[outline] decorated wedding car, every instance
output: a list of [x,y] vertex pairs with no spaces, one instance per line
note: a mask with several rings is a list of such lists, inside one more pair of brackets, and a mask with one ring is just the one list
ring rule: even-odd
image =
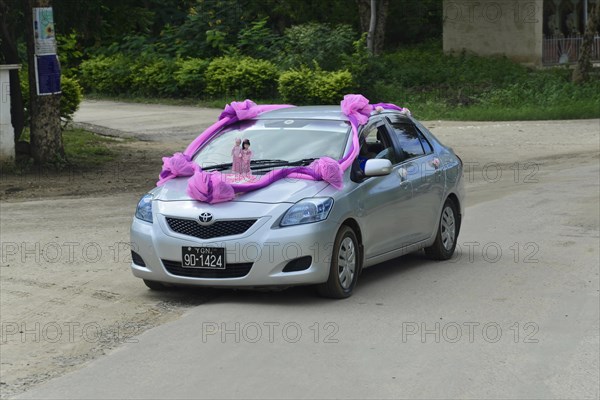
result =
[[281,288],[297,285],[315,285],[323,296],[342,299],[351,295],[363,268],[422,249],[434,260],[447,260],[453,255],[464,211],[464,187],[462,179],[462,161],[411,115],[408,109],[385,103],[372,104],[362,95],[346,95],[339,106],[257,105],[249,100],[228,104],[215,123],[202,133],[182,152],[163,158],[163,167],[156,187],[140,199],[131,228],[133,274],[142,279],[150,289],[159,290],[186,285],[243,288]]

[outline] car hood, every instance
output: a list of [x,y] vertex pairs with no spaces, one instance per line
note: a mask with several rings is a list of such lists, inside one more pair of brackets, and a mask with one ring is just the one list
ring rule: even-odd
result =
[[[282,179],[264,188],[250,192],[237,195],[233,201],[234,202],[281,203],[283,202],[294,203],[304,198],[312,197],[328,186],[328,183],[321,181],[314,181],[302,179]],[[158,188],[154,191],[155,199],[162,201],[188,201],[193,200],[186,192],[188,178],[176,178],[168,181],[162,186]]]

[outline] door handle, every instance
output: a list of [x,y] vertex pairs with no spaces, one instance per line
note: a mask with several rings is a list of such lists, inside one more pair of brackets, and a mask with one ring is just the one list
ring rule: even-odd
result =
[[397,172],[400,178],[401,182],[406,182],[408,174],[407,170],[404,168],[402,167],[398,169]]

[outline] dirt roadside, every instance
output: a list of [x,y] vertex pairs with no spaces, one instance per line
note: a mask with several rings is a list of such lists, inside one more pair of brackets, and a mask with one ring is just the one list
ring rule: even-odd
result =
[[[153,186],[161,165],[160,157],[182,149],[186,143],[129,142],[122,145],[119,157],[100,171],[72,171],[53,175],[37,174],[27,175],[3,174],[0,180],[0,309],[2,334],[0,344],[0,396],[5,398],[74,369],[125,342],[134,341],[141,332],[176,318],[189,308],[208,301],[224,292],[205,290],[190,290],[157,294],[146,290],[141,281],[132,277],[129,268],[129,226],[138,197]],[[479,203],[521,190],[529,192],[533,203],[536,196],[536,182],[552,180],[554,172],[582,164],[599,166],[600,120],[572,121],[490,123],[430,122],[426,124],[444,143],[453,147],[469,167],[465,175],[468,192],[468,204]],[[582,198],[578,206],[582,225],[598,230],[597,198]],[[600,174],[597,167],[594,175],[581,178],[598,181]]]

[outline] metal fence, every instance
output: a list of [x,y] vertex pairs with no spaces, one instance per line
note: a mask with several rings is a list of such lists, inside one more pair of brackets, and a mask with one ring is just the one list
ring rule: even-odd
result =
[[[579,58],[583,41],[583,36],[578,36],[576,37],[547,37],[543,38],[543,46],[542,59],[544,65],[569,64],[577,62]],[[592,51],[592,61],[600,61],[600,36],[595,35]]]

